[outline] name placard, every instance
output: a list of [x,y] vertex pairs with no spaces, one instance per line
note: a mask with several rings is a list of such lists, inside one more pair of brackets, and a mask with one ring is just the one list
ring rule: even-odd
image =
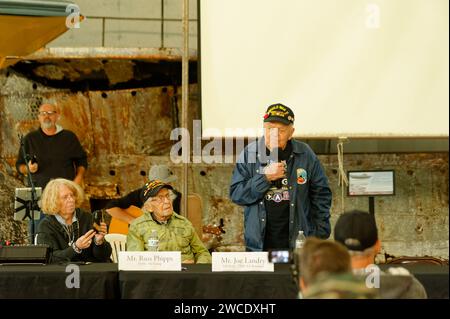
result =
[[267,252],[212,252],[212,271],[254,271],[274,272],[274,264],[269,262]]
[[152,252],[146,251],[120,251],[118,254],[118,270],[145,271],[157,270],[165,271],[181,271],[181,252],[179,251]]

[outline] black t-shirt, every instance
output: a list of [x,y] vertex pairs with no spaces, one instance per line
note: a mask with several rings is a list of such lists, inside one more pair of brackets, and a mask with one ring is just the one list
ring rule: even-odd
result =
[[[288,178],[272,181],[272,185],[265,195],[264,200],[266,211],[266,229],[264,243],[264,250],[273,249],[289,249],[289,220],[290,204]],[[278,150],[278,158],[280,162],[284,160],[286,164],[292,152],[292,145],[289,140],[284,150]]]
[[[87,167],[87,156],[76,135],[72,132],[68,130],[63,130],[54,135],[46,135],[40,128],[38,130],[31,132],[24,137],[24,144],[25,152],[31,157],[35,156],[38,164],[38,171],[31,174],[35,186],[41,187],[45,187],[50,180],[54,178],[63,178],[73,180],[76,175],[76,167],[81,166]],[[21,150],[19,150],[16,165],[17,170],[19,171],[19,166],[26,163],[23,157]]]

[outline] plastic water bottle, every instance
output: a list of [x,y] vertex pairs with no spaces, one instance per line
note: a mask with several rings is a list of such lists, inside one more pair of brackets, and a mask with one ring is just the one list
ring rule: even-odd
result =
[[296,249],[301,249],[303,246],[306,239],[306,238],[303,231],[301,230],[300,230],[296,239],[295,246]]
[[158,233],[156,229],[152,230],[150,238],[148,240],[148,251],[158,251],[159,242]]

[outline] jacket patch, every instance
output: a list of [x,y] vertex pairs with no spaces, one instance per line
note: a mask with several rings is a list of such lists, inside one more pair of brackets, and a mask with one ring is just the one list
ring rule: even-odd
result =
[[277,203],[279,203],[283,201],[289,200],[289,191],[285,190],[276,191],[270,190],[266,193],[265,198],[268,201],[273,201]]
[[301,184],[305,184],[307,181],[307,174],[306,170],[302,168],[298,168],[297,171],[297,183],[301,185]]

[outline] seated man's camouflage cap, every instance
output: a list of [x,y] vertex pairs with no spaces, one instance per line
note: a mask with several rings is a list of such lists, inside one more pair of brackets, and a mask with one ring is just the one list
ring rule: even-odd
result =
[[144,203],[151,197],[152,197],[156,196],[159,191],[164,188],[166,188],[172,190],[174,189],[171,185],[161,182],[163,181],[157,180],[152,180],[145,184],[141,191],[140,198],[141,196],[142,202],[143,203]]
[[289,125],[294,123],[294,114],[292,110],[288,107],[280,103],[275,104],[271,105],[267,108],[265,115],[264,116],[264,122],[280,122],[284,124]]

